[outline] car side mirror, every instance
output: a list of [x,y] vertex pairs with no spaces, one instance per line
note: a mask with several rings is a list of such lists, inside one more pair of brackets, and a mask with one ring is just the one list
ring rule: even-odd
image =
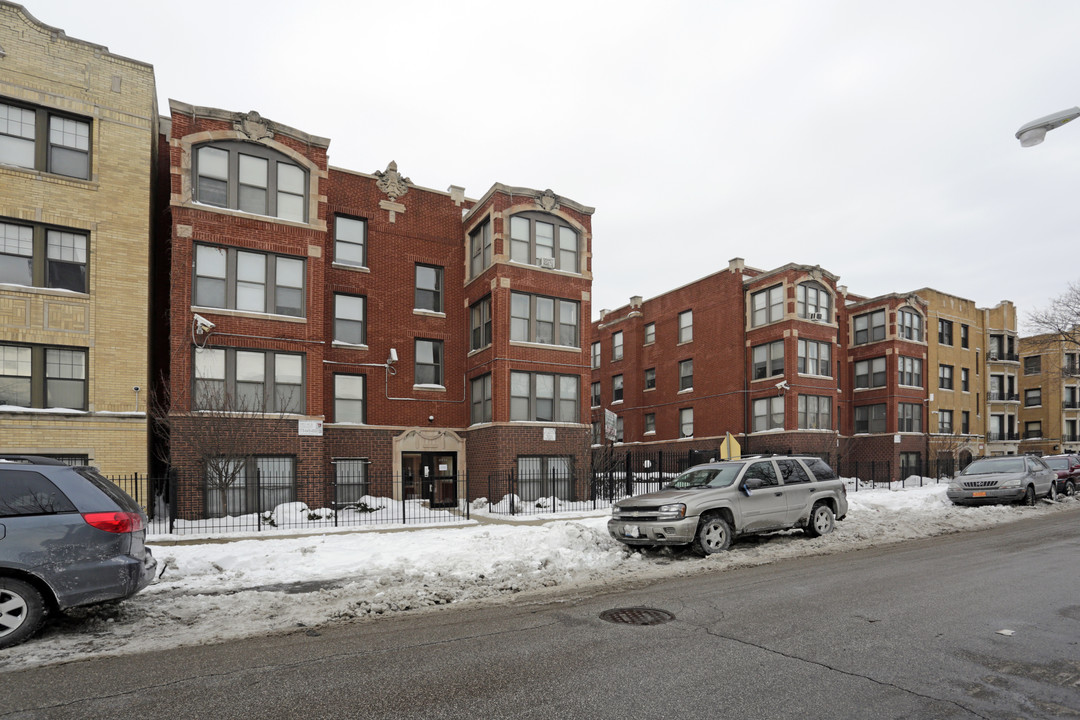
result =
[[740,490],[747,496],[751,496],[752,492],[748,482],[744,481],[740,486]]

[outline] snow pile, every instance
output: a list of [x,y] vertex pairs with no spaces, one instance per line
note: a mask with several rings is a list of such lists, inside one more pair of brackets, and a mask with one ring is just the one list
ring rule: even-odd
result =
[[[849,491],[849,513],[832,534],[812,540],[797,530],[738,540],[730,551],[702,559],[681,548],[635,552],[608,537],[606,514],[523,523],[490,523],[396,531],[366,531],[287,538],[244,539],[232,542],[171,545],[149,543],[159,561],[160,579],[141,593],[121,604],[74,610],[47,626],[41,636],[23,645],[0,652],[0,671],[106,654],[128,653],[306,628],[309,633],[322,624],[466,602],[491,602],[523,592],[588,592],[621,584],[768,563],[783,559],[840,552],[916,538],[988,527],[1004,522],[1078,509],[1076,498],[1057,503],[1040,501],[1034,509],[1011,506],[957,507],[946,501],[944,483],[918,487]],[[286,508],[278,512],[307,513],[307,508]]]

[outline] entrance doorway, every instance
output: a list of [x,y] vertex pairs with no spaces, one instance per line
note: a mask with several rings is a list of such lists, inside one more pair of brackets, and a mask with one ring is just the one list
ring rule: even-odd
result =
[[401,456],[402,478],[402,500],[421,499],[428,501],[431,507],[451,507],[457,505],[456,453],[422,452],[409,453],[403,452]]

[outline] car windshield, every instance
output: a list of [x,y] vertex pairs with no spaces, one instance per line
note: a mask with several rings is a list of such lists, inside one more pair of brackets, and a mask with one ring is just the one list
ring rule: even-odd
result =
[[1066,458],[1062,457],[1044,457],[1043,460],[1048,466],[1054,469],[1067,470],[1068,468],[1068,462]]
[[685,489],[709,487],[714,488],[729,486],[733,483],[741,470],[743,464],[731,463],[712,467],[689,470],[676,478],[668,487],[676,489]]
[[1015,458],[989,459],[975,461],[966,467],[961,474],[964,475],[971,475],[1005,473],[1018,473],[1026,471],[1023,458],[1017,457]]

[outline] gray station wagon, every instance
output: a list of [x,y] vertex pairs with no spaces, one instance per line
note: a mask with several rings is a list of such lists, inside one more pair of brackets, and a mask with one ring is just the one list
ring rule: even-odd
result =
[[50,611],[128,598],[152,581],[157,561],[145,546],[146,516],[137,502],[91,467],[71,467],[59,461],[43,457],[0,455],[0,648],[12,646],[34,635]]
[[754,457],[704,464],[689,469],[660,491],[624,499],[614,505],[608,528],[612,537],[630,546],[689,545],[702,555],[726,550],[737,536],[798,527],[815,536],[832,532],[835,521],[845,518],[848,508],[846,488],[827,463],[816,457],[777,456],[773,457]]

